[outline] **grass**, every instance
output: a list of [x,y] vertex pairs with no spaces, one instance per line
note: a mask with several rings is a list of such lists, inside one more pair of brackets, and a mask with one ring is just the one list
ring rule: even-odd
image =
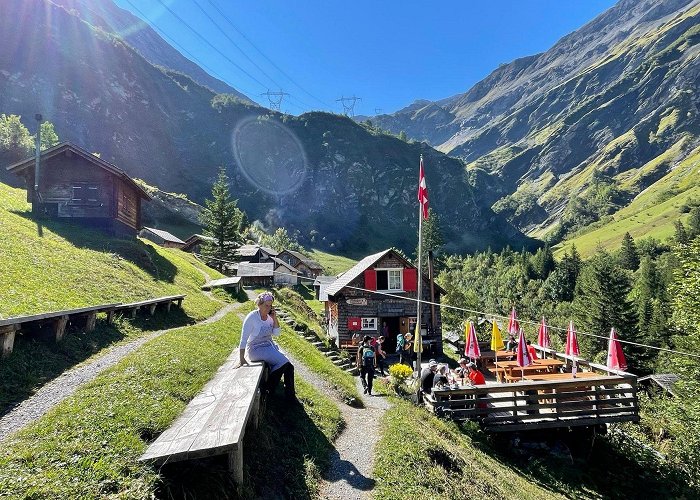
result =
[[[157,470],[137,461],[148,441],[166,429],[215,372],[238,343],[241,321],[234,312],[218,322],[172,330],[145,345],[87,384],[36,422],[6,440],[0,453],[0,491],[9,497],[36,498],[147,498],[152,496],[235,497],[222,460],[205,465],[189,465],[197,474],[183,474],[183,467]],[[298,395],[304,406],[291,411],[273,397],[252,449],[252,458],[245,463],[244,474],[248,481],[243,497],[284,496],[306,498],[317,496],[318,472],[327,463],[332,441],[342,428],[343,422],[337,407],[310,387],[300,382]]]
[[25,192],[0,183],[0,225],[3,229],[3,236],[0,240],[0,251],[3,261],[0,272],[0,318],[75,308],[106,303],[134,301],[165,295],[186,294],[184,309],[192,318],[201,319],[212,315],[221,305],[201,293],[200,288],[205,281],[204,277],[183,252],[161,248],[141,240],[123,240],[111,238],[98,231],[55,220],[43,220],[34,218],[25,199]]
[[[546,449],[517,447],[503,437],[485,435],[473,423],[459,424],[439,419],[426,411],[398,398],[392,398],[393,407],[385,413],[382,423],[383,434],[377,448],[374,471],[376,485],[373,496],[382,499],[425,498],[517,498],[528,499],[551,498],[612,498],[681,497],[688,492],[663,470],[662,464],[645,459],[640,461],[633,451],[614,438],[598,437],[592,442],[574,438],[576,433],[563,432],[558,435],[552,430],[538,440],[565,443],[568,447],[560,445],[562,450],[571,450],[572,456],[568,452],[555,455]],[[524,443],[526,436],[522,433],[519,437]]]
[[328,253],[313,248],[309,253],[310,257],[321,265],[324,270],[324,275],[329,275],[334,276],[346,271],[355,265],[358,262],[349,258]]

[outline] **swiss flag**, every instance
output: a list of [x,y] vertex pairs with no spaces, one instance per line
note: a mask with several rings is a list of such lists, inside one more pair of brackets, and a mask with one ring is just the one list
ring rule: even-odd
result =
[[427,187],[424,173],[423,158],[421,154],[420,161],[419,186],[418,191],[418,200],[422,208],[423,219],[428,219],[428,202]]

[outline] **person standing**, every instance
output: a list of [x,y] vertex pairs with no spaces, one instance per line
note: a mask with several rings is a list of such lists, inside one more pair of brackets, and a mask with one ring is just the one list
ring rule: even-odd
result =
[[402,364],[404,363],[404,350],[405,342],[406,342],[403,334],[399,333],[397,336],[396,349],[397,354],[398,352],[399,358],[399,363]]
[[403,349],[404,355],[404,360],[408,366],[410,366],[413,370],[413,337],[410,332],[405,335],[405,340]]
[[386,358],[386,353],[384,350],[383,345],[386,339],[382,334],[377,340],[376,348],[377,354],[377,363],[380,370],[381,375],[385,377],[384,362]]
[[274,297],[272,293],[268,291],[260,294],[255,300],[256,308],[247,315],[243,322],[239,347],[239,366],[251,362],[264,361],[268,365],[270,372],[264,390],[268,393],[273,393],[280,381],[284,376],[285,396],[290,400],[296,400],[294,382],[294,368],[287,358],[279,349],[272,339],[273,336],[278,336],[281,330],[277,316],[273,305]]
[[371,336],[365,336],[362,345],[358,348],[357,361],[357,366],[360,371],[360,375],[365,394],[372,395],[372,391],[374,375],[374,371],[377,363],[377,357],[375,348],[371,344]]

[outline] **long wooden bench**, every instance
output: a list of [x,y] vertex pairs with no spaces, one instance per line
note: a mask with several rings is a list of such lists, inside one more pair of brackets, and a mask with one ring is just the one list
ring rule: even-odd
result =
[[196,397],[187,406],[184,411],[167,430],[162,433],[147,449],[140,459],[161,465],[166,463],[227,454],[229,466],[235,481],[240,485],[243,479],[243,439],[249,422],[257,428],[264,403],[259,386],[266,374],[266,370],[262,362],[235,368],[239,353],[235,351]]
[[119,303],[105,304],[74,309],[50,312],[33,315],[13,317],[0,320],[0,344],[2,348],[1,358],[9,355],[13,349],[15,336],[17,332],[27,333],[49,327],[51,334],[57,342],[62,340],[66,329],[69,324],[83,327],[86,332],[94,331],[97,313],[107,312],[109,322],[118,304]]
[[180,308],[185,297],[185,295],[175,295],[173,296],[168,296],[144,300],[136,302],[124,304],[118,304],[115,309],[116,312],[128,312],[132,318],[136,316],[137,312],[141,309],[148,308],[149,313],[151,316],[155,313],[157,306],[161,305],[165,306],[167,311],[170,311],[171,306],[174,302]]

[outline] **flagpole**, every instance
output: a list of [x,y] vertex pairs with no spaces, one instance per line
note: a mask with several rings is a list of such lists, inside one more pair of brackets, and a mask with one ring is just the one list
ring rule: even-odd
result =
[[[423,209],[422,203],[418,203],[419,213],[418,244],[418,266],[417,303],[417,323],[414,342],[418,347],[416,355],[416,369],[419,375],[421,371],[422,349],[421,324],[421,311],[422,289],[422,231]],[[422,166],[423,157],[421,153],[420,158],[420,165]]]

